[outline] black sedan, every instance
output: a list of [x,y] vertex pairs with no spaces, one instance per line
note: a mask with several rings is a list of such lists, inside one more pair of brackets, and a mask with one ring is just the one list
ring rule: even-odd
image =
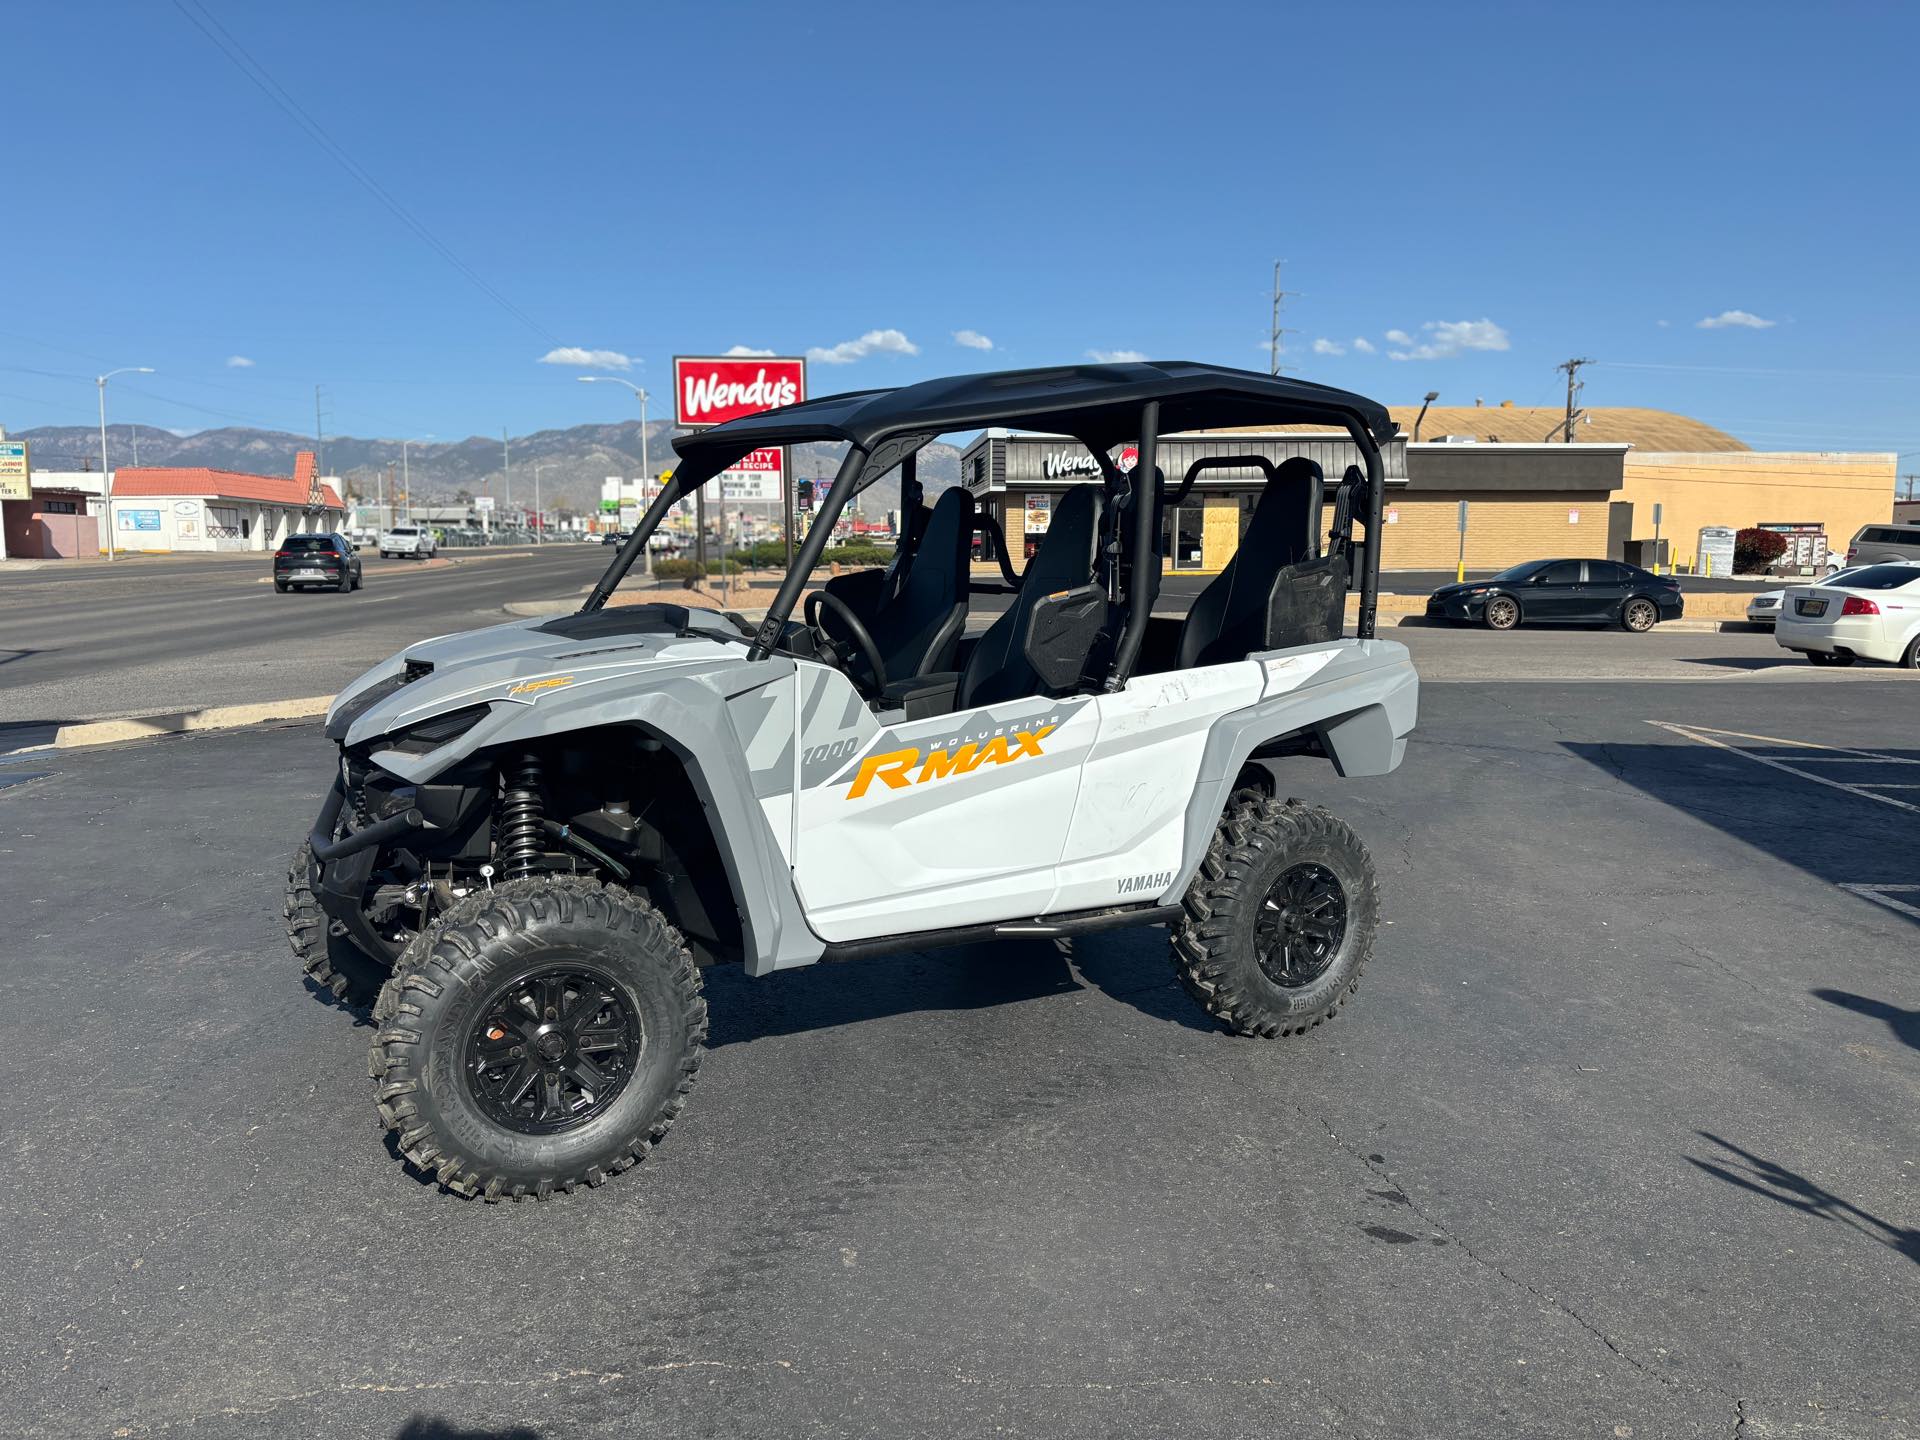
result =
[[1616,625],[1633,632],[1646,632],[1660,621],[1682,618],[1683,600],[1677,579],[1611,560],[1552,559],[1524,562],[1484,580],[1440,587],[1430,598],[1425,611],[1428,619],[1478,623],[1499,630],[1510,630],[1525,621]]
[[350,541],[340,534],[290,534],[274,554],[273,577],[276,591],[282,593],[298,588],[321,587],[345,592],[361,588],[363,582],[362,563]]

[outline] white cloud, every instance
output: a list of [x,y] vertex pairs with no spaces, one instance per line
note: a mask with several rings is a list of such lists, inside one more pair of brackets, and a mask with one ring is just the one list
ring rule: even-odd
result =
[[1406,332],[1397,330],[1387,332],[1387,340],[1401,348],[1389,352],[1389,358],[1396,360],[1428,360],[1449,358],[1467,350],[1504,351],[1510,349],[1510,339],[1505,329],[1488,318],[1477,321],[1427,322],[1420,329],[1428,338],[1416,344]]
[[225,363],[228,368],[254,368],[255,362],[251,358],[238,354],[228,357]]
[[975,330],[969,329],[962,329],[952,332],[952,339],[958,346],[986,351],[994,350],[994,345],[990,338]]
[[1740,309],[1729,309],[1717,315],[1704,318],[1697,322],[1697,328],[1712,329],[1735,327],[1758,329],[1772,328],[1777,322]]
[[1659,319],[1656,323],[1659,328],[1669,328],[1671,322],[1666,319]]
[[1116,350],[1088,349],[1085,353],[1088,358],[1098,363],[1106,364],[1117,363],[1141,363],[1147,358],[1143,352],[1127,349]]
[[1352,346],[1355,352],[1370,355],[1376,353],[1376,348],[1373,343],[1363,337],[1357,337],[1352,341]]
[[1340,356],[1346,354],[1346,347],[1338,342],[1324,338],[1316,338],[1312,345],[1312,352],[1317,355],[1328,356]]
[[592,368],[631,369],[634,363],[633,359],[624,353],[603,349],[590,349],[569,346],[554,348],[539,358],[538,363]]
[[868,331],[857,339],[841,342],[831,347],[810,347],[807,358],[817,363],[836,364],[851,363],[874,354],[892,354],[917,355],[920,350],[899,329],[888,328]]
[[739,344],[732,346],[723,353],[725,357],[740,358],[749,358],[770,357],[777,353],[773,350]]

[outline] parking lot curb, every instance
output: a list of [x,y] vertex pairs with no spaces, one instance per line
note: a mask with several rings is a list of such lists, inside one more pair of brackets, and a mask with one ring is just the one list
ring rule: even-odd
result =
[[177,734],[232,728],[272,721],[306,719],[324,714],[334,699],[331,695],[290,699],[62,725],[55,736],[52,749],[72,749]]

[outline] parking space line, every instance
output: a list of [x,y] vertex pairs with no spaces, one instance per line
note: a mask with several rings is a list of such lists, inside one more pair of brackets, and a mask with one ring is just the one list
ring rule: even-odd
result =
[[[1736,754],[1755,762],[1843,792],[1920,815],[1920,805],[1891,796],[1875,793],[1875,786],[1851,784],[1795,766],[1715,737],[1727,736],[1798,748],[1821,750],[1841,750],[1845,747],[1826,747],[1803,742],[1681,725],[1673,722],[1649,720],[1649,724],[1691,740]],[[1855,756],[1868,757],[1886,763],[1915,763],[1896,757],[1884,756],[1865,751],[1848,751]]]
[[[1696,725],[1686,725],[1687,730],[1703,735],[1715,735],[1738,739],[1752,740],[1799,749],[1818,751],[1831,755],[1845,755],[1877,760],[1885,763],[1920,764],[1920,760],[1886,756],[1872,751],[1762,735],[1718,729]],[[1662,726],[1668,722],[1649,722]]]
[[1920,919],[1920,906],[1892,898],[1895,893],[1920,896],[1920,884],[1882,884],[1842,883],[1839,887],[1859,897]]

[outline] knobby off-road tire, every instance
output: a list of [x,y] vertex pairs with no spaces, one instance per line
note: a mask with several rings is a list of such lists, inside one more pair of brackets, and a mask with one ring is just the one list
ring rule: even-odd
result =
[[311,886],[312,854],[310,844],[303,843],[290,864],[283,910],[289,942],[307,975],[339,1000],[363,1003],[373,999],[391,972],[385,962],[366,953],[346,937],[331,934],[331,921],[322,908]]
[[1264,798],[1230,805],[1183,900],[1184,914],[1173,926],[1172,945],[1177,974],[1190,995],[1232,1033],[1265,1038],[1299,1035],[1333,1017],[1355,990],[1374,943],[1378,907],[1376,875],[1365,847],[1347,824],[1321,808]]
[[[698,971],[679,933],[646,901],[624,890],[569,876],[514,881],[464,898],[409,945],[374,1009],[379,1029],[368,1059],[380,1115],[407,1161],[461,1196],[518,1200],[596,1185],[637,1163],[666,1133],[686,1102],[701,1060],[708,1019]],[[514,1097],[524,1065],[538,1074]]]

